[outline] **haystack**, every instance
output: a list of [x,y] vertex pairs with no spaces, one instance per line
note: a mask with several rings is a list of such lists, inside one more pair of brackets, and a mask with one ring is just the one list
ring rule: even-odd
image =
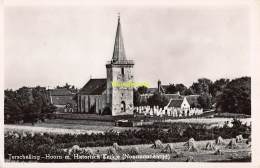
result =
[[236,142],[239,143],[243,142],[243,138],[241,134],[239,135],[237,135],[236,138]]
[[85,154],[90,155],[94,155],[94,153],[92,149],[90,148],[84,148],[83,150]]
[[135,146],[131,148],[129,152],[130,155],[138,155],[140,152],[138,147]]
[[234,138],[232,139],[231,140],[226,147],[232,149],[234,149],[238,147],[237,142],[236,144],[236,139]]
[[186,147],[187,151],[192,152],[198,152],[199,151],[195,143],[195,140],[192,138],[191,138],[183,145]]
[[117,143],[113,143],[112,147],[117,151],[122,151],[122,149]]
[[223,152],[219,149],[217,149],[214,153],[214,155],[223,155]]
[[224,140],[220,135],[215,141],[216,144],[219,145],[225,145],[225,141]]
[[184,145],[184,146],[188,147],[192,145],[192,143],[193,145],[195,141],[194,138],[190,138]]
[[207,143],[205,149],[208,150],[215,150],[215,145],[214,147],[213,141],[212,143],[211,141]]
[[177,151],[176,152],[171,144],[167,144],[166,146],[162,151],[162,153],[168,153],[169,154],[173,153],[178,154]]
[[73,152],[77,152],[81,151],[81,148],[77,145],[76,145],[72,146],[72,147],[68,149],[68,153],[71,154]]
[[71,149],[74,150],[80,150],[80,147],[78,145],[74,145],[74,147],[73,145]]
[[152,147],[155,149],[163,149],[164,147],[163,143],[159,140],[156,140],[153,145]]
[[110,155],[118,155],[116,149],[112,147],[109,147],[107,150],[107,154]]

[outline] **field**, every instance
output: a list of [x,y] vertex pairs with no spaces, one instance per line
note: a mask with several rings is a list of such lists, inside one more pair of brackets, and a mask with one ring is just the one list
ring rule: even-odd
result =
[[[250,144],[246,139],[250,137],[251,131],[251,123],[250,118],[246,119],[232,120],[228,118],[195,118],[191,119],[184,119],[172,120],[165,122],[156,122],[155,125],[143,127],[116,127],[113,122],[109,121],[79,120],[53,119],[45,122],[33,124],[5,125],[5,158],[9,159],[9,154],[14,155],[32,155],[41,156],[40,162],[83,162],[126,161],[164,161],[181,162],[185,161],[206,162],[216,162],[251,161],[251,149]],[[241,142],[237,142],[234,147],[228,149],[227,145],[232,138],[236,138],[239,134],[244,138]],[[193,143],[196,147],[196,151],[188,151],[184,144],[191,138],[197,140]],[[224,139],[224,145],[214,144],[214,140],[220,136]],[[205,148],[208,141],[215,145],[211,150],[206,150]],[[152,148],[152,144],[159,140],[161,144],[160,148]],[[173,152],[163,151],[166,145],[171,145]],[[92,156],[102,156],[102,159],[93,159]],[[44,158],[45,155],[53,156],[54,158]],[[212,125],[218,127],[205,127],[205,125]],[[120,151],[113,145],[115,144],[120,147]],[[64,159],[65,156],[70,156],[69,160]],[[55,158],[56,155],[60,155],[61,159]],[[223,124],[228,120],[230,124]],[[148,158],[143,158],[143,156],[148,156]],[[215,154],[216,150],[220,153]],[[72,154],[70,151],[74,151]]]
[[[54,119],[50,120],[45,121],[47,122],[37,123],[32,126],[31,124],[13,125],[4,125],[5,131],[9,131],[14,130],[19,131],[44,133],[44,132],[48,133],[63,134],[67,133],[71,134],[98,133],[102,133],[107,131],[112,130],[120,132],[122,131],[132,129],[130,130],[138,129],[136,130],[140,129],[136,127],[120,127],[114,126],[114,122],[109,121],[105,121],[83,120],[77,120],[57,119]],[[175,120],[170,119],[163,121],[166,122],[171,123],[194,124],[203,124],[212,126],[216,126],[220,127],[224,125],[227,121],[229,122],[230,126],[232,126],[231,122],[233,118],[190,118],[188,119],[173,119]],[[239,119],[242,123],[247,125],[249,126],[251,122],[251,118],[242,118],[244,119]]]
[[[134,147],[138,147],[136,148],[140,150],[138,155],[153,155],[151,154],[159,155],[163,155],[167,156],[167,154],[169,158],[165,159],[154,159],[159,161],[178,162],[185,162],[190,157],[194,158],[193,159],[192,161],[199,162],[216,162],[223,161],[221,162],[228,161],[250,161],[251,153],[251,148],[245,143],[239,143],[237,148],[235,149],[230,149],[226,147],[226,143],[227,145],[231,139],[224,139],[225,145],[216,145],[217,150],[218,148],[223,153],[220,155],[214,154],[216,150],[207,150],[203,148],[205,148],[207,143],[210,142],[214,143],[215,141],[214,140],[202,141],[196,141],[195,143],[199,150],[198,152],[190,152],[186,150],[185,145],[184,147],[185,142],[174,143],[170,143],[174,149],[180,155],[176,156],[176,153],[171,154],[162,152],[162,149],[156,149],[152,148],[152,146],[154,144],[136,145],[121,146],[122,150],[122,154],[126,154]],[[92,148],[95,154],[98,150],[98,153],[105,154],[109,148],[110,147],[94,147]],[[135,161],[149,161],[149,159],[135,159]],[[166,146],[166,144],[163,145]]]
[[106,131],[112,130],[117,131],[123,131],[127,129],[133,129],[135,128],[115,127],[113,122],[90,121],[82,120],[69,120],[59,119],[56,119],[41,123],[37,123],[32,126],[31,124],[15,125],[4,125],[5,131],[9,131],[14,130],[12,131],[27,132],[45,133],[64,134],[68,133],[71,134],[80,134],[89,133],[87,134],[96,133],[102,133]]

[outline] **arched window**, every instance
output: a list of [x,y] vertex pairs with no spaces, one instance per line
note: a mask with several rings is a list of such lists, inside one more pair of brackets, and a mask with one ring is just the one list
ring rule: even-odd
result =
[[125,102],[123,100],[121,103],[121,112],[125,112],[126,108]]

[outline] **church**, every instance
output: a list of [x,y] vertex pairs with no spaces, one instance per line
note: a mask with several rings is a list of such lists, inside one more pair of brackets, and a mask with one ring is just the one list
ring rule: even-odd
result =
[[133,69],[134,64],[133,60],[128,60],[125,53],[120,20],[120,16],[119,15],[117,26],[114,47],[112,59],[106,65],[106,70],[107,78],[97,79],[90,79],[80,90],[78,94],[77,100],[77,104],[78,112],[86,113],[99,114],[108,114],[113,116],[133,114],[134,105],[133,104],[133,87],[129,87],[122,85],[118,87],[112,85],[113,82],[124,83],[134,82]]

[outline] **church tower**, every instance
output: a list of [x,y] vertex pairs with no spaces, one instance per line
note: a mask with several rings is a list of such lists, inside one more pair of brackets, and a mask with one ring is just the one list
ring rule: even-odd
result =
[[134,62],[131,60],[127,60],[124,47],[122,34],[121,29],[120,17],[119,15],[118,20],[113,54],[111,62],[110,60],[106,65],[107,73],[107,106],[110,107],[110,108],[112,112],[112,116],[120,115],[133,114],[133,86],[131,86],[131,84],[134,80],[133,74],[133,70]]

